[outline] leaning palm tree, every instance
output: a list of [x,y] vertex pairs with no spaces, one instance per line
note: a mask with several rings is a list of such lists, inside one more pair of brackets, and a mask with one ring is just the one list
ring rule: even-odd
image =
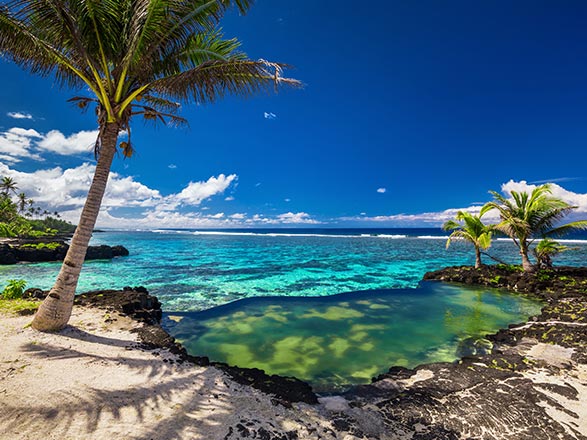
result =
[[89,91],[90,96],[81,96],[71,99],[83,110],[95,104],[99,131],[94,149],[97,162],[95,172],[79,222],[55,284],[39,309],[32,324],[35,329],[49,331],[63,328],[69,320],[75,291],[87,248],[99,211],[120,134],[125,131],[127,138],[119,146],[124,157],[130,157],[134,151],[130,134],[130,123],[133,116],[142,115],[146,120],[168,123],[185,123],[177,114],[181,102],[209,103],[227,94],[246,95],[273,88],[282,83],[297,86],[300,82],[280,77],[283,65],[262,60],[249,60],[240,50],[237,39],[224,39],[218,27],[219,21],[229,7],[236,6],[244,14],[253,0],[13,0],[0,5],[0,53],[31,72],[45,76],[53,75],[60,85]]
[[487,249],[491,246],[492,234],[492,226],[483,224],[480,216],[469,213],[465,211],[458,211],[454,219],[448,221],[443,224],[442,228],[447,231],[453,231],[446,241],[446,248],[450,246],[452,240],[458,239],[470,242],[475,247],[475,268],[482,267],[481,254],[481,249]]
[[574,229],[587,229],[587,220],[582,220],[560,225],[561,220],[577,208],[559,198],[553,196],[550,184],[546,184],[536,187],[531,193],[511,191],[511,200],[494,191],[490,191],[495,201],[488,202],[481,210],[482,214],[491,210],[498,210],[501,221],[494,228],[510,237],[518,248],[522,259],[522,266],[525,272],[532,272],[535,268],[529,259],[529,252],[530,246],[537,238],[560,236]]
[[1,179],[0,183],[0,187],[4,196],[9,196],[10,192],[17,194],[16,193],[16,189],[17,191],[18,187],[15,181],[10,177],[5,176]]

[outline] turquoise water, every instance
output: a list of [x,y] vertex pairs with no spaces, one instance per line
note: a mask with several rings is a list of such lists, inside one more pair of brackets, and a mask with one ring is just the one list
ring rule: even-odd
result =
[[[130,250],[130,256],[109,261],[90,261],[85,264],[77,291],[143,285],[161,300],[166,311],[198,311],[239,299],[257,296],[323,296],[352,291],[416,287],[425,272],[449,265],[474,264],[472,247],[456,243],[447,250],[440,229],[397,229],[392,230],[315,230],[237,231],[216,233],[187,231],[113,231],[94,234],[93,244],[122,244]],[[26,278],[28,285],[46,289],[50,288],[59,270],[60,263],[37,263],[12,266],[0,266],[0,286],[13,278]],[[583,239],[568,245],[578,248],[561,256],[554,261],[559,264],[583,265],[587,254],[587,241]],[[508,262],[517,263],[519,259],[515,248],[508,240],[494,241],[491,253]]]
[[[470,343],[511,323],[524,321],[532,315],[539,313],[541,306],[539,302],[491,289],[472,289],[436,282],[424,282],[419,289],[405,289],[359,292],[328,297],[308,298],[279,297],[246,299],[203,312],[171,313],[165,316],[164,325],[192,354],[207,355],[212,360],[235,365],[260,368],[271,374],[294,376],[311,383],[316,391],[336,391],[355,384],[369,383],[371,378],[386,371],[392,365],[411,367],[430,362],[449,362],[475,351]],[[482,341],[481,345],[487,348],[488,341]]]

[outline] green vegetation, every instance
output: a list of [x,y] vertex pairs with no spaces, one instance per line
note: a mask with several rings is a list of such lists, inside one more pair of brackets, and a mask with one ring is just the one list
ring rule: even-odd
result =
[[3,291],[1,295],[3,299],[9,299],[7,300],[16,299],[21,299],[23,295],[25,286],[26,286],[26,281],[21,279],[17,280],[16,279],[8,280],[8,284]]
[[59,233],[71,233],[75,230],[75,226],[70,223],[58,218],[59,214],[55,212],[52,217],[49,212],[34,206],[34,201],[27,198],[24,193],[18,193],[16,201],[12,200],[12,193],[16,193],[17,186],[15,181],[8,177],[3,177],[0,181],[0,237],[11,238],[34,238],[54,236]]
[[5,312],[19,314],[27,314],[25,315],[33,314],[38,308],[41,302],[32,300],[18,299],[12,299],[12,300],[0,298],[0,312]]
[[479,268],[482,264],[481,259],[481,249],[487,249],[491,246],[492,232],[491,227],[483,224],[479,216],[463,211],[458,211],[455,219],[445,222],[442,228],[448,231],[453,231],[447,240],[446,247],[448,248],[452,240],[457,239],[463,239],[474,245],[476,258],[475,268]]
[[62,244],[57,242],[52,242],[48,243],[24,244],[20,246],[24,248],[43,249],[47,249],[54,250],[58,248],[60,246],[62,246]]

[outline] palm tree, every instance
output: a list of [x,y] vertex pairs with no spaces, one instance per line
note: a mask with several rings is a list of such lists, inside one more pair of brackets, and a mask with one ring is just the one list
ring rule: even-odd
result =
[[494,191],[490,191],[495,201],[488,202],[481,210],[482,214],[494,209],[498,211],[500,216],[500,223],[495,226],[496,229],[510,237],[519,249],[522,260],[523,271],[530,272],[535,269],[529,259],[529,253],[530,245],[538,238],[560,236],[574,229],[587,229],[587,221],[583,220],[560,225],[560,221],[577,207],[571,205],[559,198],[553,196],[550,184],[545,184],[535,188],[531,193],[511,191],[511,200]]
[[26,194],[21,192],[21,193],[18,194],[18,205],[19,211],[21,214],[21,216],[25,212],[27,204],[28,204],[28,200],[26,196]]
[[253,0],[188,0],[182,1],[148,0],[11,0],[0,6],[0,53],[31,72],[45,76],[54,75],[59,85],[89,90],[91,96],[76,97],[71,99],[83,110],[95,103],[99,130],[94,150],[97,161],[95,172],[77,228],[55,284],[39,309],[32,324],[35,329],[50,331],[63,328],[69,320],[76,287],[88,244],[97,218],[117,145],[119,133],[126,131],[128,138],[119,144],[123,157],[131,157],[133,150],[130,134],[130,122],[133,116],[141,115],[148,121],[170,123],[185,123],[184,119],[176,115],[182,102],[210,103],[229,93],[246,96],[284,84],[299,86],[300,82],[280,77],[283,65],[262,60],[249,60],[239,49],[240,43],[235,39],[224,39],[218,28],[219,21],[229,7],[235,6],[244,14],[249,8]]
[[446,245],[447,249],[450,245],[452,240],[459,239],[465,240],[473,244],[475,251],[475,268],[482,267],[481,254],[481,249],[487,249],[491,246],[492,232],[492,227],[482,223],[480,214],[479,216],[463,211],[458,211],[454,220],[450,220],[444,223],[442,228],[447,231],[453,231],[447,240]]
[[2,188],[2,192],[5,196],[9,196],[9,193],[12,192],[16,194],[16,189],[17,191],[18,187],[16,183],[12,178],[5,176],[6,177],[2,177],[2,179],[0,183],[0,188]]
[[544,238],[539,242],[533,250],[534,256],[536,257],[537,263],[540,268],[552,268],[552,258],[560,253],[570,250],[571,248],[561,244],[554,240],[550,238]]

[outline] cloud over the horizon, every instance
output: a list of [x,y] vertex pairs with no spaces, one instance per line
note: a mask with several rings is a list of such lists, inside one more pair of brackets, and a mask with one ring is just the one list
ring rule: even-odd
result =
[[[342,217],[337,220],[344,222],[363,223],[375,223],[387,226],[396,226],[396,227],[421,225],[426,226],[439,226],[446,221],[453,218],[458,211],[466,211],[474,214],[478,214],[481,208],[481,204],[476,203],[466,207],[456,208],[449,208],[443,211],[408,214],[403,213],[386,215],[370,216],[366,216],[362,214],[358,216]],[[583,218],[587,212],[587,194],[575,193],[566,189],[555,183],[551,183],[552,195],[561,199],[578,208],[571,214],[571,218],[582,216]],[[511,180],[501,185],[501,191],[506,196],[510,196],[510,191],[525,192],[530,192],[537,187],[537,185],[529,184],[525,181],[517,181]],[[483,218],[490,223],[498,220],[498,214],[494,211],[489,211]]]
[[[158,190],[148,187],[131,176],[124,176],[112,171],[109,178],[97,225],[101,227],[123,228],[128,227],[142,227],[146,228],[163,227],[189,228],[208,227],[213,228],[273,225],[318,224],[309,214],[302,212],[295,213],[289,212],[269,217],[259,214],[249,215],[242,213],[226,214],[222,212],[211,213],[199,206],[205,201],[215,196],[222,194],[239,179],[236,174],[220,174],[203,181],[192,181],[180,192],[163,196]],[[96,167],[88,162],[73,168],[65,169],[58,167],[41,169],[28,173],[13,169],[5,163],[0,162],[0,176],[12,177],[17,183],[20,191],[24,192],[40,206],[51,211],[59,211],[64,219],[77,223]]]

